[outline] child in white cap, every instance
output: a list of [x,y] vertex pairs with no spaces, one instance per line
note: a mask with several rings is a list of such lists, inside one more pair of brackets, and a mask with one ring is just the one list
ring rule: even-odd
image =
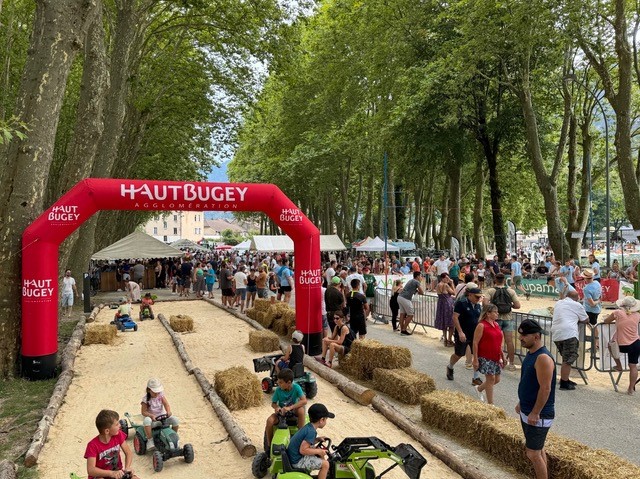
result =
[[147,438],[146,449],[148,450],[155,447],[152,435],[152,426],[158,416],[165,414],[169,416],[165,423],[172,427],[174,431],[178,432],[179,421],[171,412],[171,408],[165,395],[163,386],[159,379],[155,378],[150,378],[147,383],[146,394],[142,397],[141,404],[141,412],[144,417],[143,424]]
[[285,368],[292,369],[295,365],[303,362],[305,351],[304,345],[301,343],[304,337],[303,333],[296,329],[292,334],[292,342],[294,343],[289,346],[285,354],[276,364],[276,373]]

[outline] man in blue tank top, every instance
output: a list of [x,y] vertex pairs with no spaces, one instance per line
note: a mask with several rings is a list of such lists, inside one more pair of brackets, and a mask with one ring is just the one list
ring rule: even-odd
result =
[[548,479],[548,471],[547,458],[544,448],[546,437],[555,416],[555,393],[556,375],[555,362],[549,351],[543,344],[541,337],[543,330],[539,323],[534,320],[523,320],[518,330],[521,346],[529,350],[522,363],[521,378],[518,389],[519,401],[515,409],[520,417],[526,443],[526,455],[533,465],[536,479]]

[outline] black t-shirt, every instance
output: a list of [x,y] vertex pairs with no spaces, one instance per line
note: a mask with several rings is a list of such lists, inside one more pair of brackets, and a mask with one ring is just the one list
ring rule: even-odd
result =
[[540,265],[536,268],[536,272],[539,274],[547,274],[548,272],[548,268],[545,266],[547,265]]
[[[472,341],[473,337],[481,312],[481,306],[480,302],[473,304],[466,298],[463,298],[456,302],[454,308],[454,312],[459,314],[458,319],[460,326],[468,341]],[[457,329],[454,332],[456,336],[458,334]]]
[[331,312],[340,311],[342,308],[342,304],[344,300],[344,296],[342,292],[334,286],[331,286],[326,289],[324,297],[326,309],[326,311]]
[[191,262],[183,262],[180,267],[182,276],[185,277],[190,277],[193,266]]
[[351,291],[347,298],[347,305],[349,309],[351,321],[355,318],[359,318],[360,319],[365,318],[364,310],[364,306],[367,302],[366,297],[362,294],[355,291]]

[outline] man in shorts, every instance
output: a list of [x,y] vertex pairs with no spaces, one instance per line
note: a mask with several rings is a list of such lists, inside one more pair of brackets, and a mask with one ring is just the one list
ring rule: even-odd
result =
[[529,351],[523,361],[518,392],[519,401],[515,408],[516,412],[520,417],[526,444],[526,456],[532,462],[536,479],[549,479],[546,453],[544,449],[547,434],[555,416],[555,387],[556,373],[554,359],[542,342],[543,328],[534,320],[524,320],[518,330],[521,346]]
[[[474,287],[467,287],[465,291],[465,297],[455,302],[453,315],[454,331],[454,353],[450,356],[450,361],[446,368],[446,376],[448,380],[454,380],[454,365],[466,354],[467,348],[473,348],[473,339],[476,327],[481,313],[482,295],[482,290],[474,285]],[[482,384],[479,371],[474,370],[472,385],[478,385]]]
[[222,298],[222,303],[224,307],[232,308],[235,295],[233,289],[233,276],[231,270],[226,263],[222,263],[220,271],[220,283]]
[[366,318],[369,313],[369,307],[365,295],[360,292],[361,285],[360,280],[353,278],[350,283],[351,289],[347,296],[347,304],[349,311],[351,329],[357,334],[360,339],[364,339],[367,333],[366,322]]
[[407,329],[413,318],[414,314],[414,310],[412,302],[412,298],[416,292],[421,295],[425,294],[421,286],[420,280],[421,272],[413,272],[413,278],[406,283],[398,297],[400,328],[401,335],[411,335],[412,333]]
[[579,347],[579,329],[578,324],[581,322],[585,323],[589,321],[588,315],[580,301],[578,292],[574,290],[568,293],[567,297],[557,302],[554,309],[551,331],[554,341],[562,358],[562,365],[560,371],[560,384],[559,388],[562,390],[576,390],[576,383],[569,379],[572,364],[577,360]]
[[61,308],[64,315],[66,313],[67,317],[71,316],[72,307],[74,302],[74,292],[76,297],[78,296],[78,292],[75,280],[71,275],[71,271],[72,270],[68,269],[65,271],[65,275],[62,280],[61,295]]
[[517,255],[512,255],[511,262],[511,269],[512,283],[514,290],[522,292],[525,296],[528,301],[530,293],[523,288],[522,283],[522,264],[518,260]]

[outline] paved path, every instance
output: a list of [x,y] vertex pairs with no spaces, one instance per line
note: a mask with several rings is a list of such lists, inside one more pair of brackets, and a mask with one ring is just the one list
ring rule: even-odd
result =
[[[608,449],[635,463],[640,465],[640,437],[637,433],[637,425],[640,418],[640,391],[636,397],[601,388],[585,385],[577,378],[578,385],[575,391],[562,391],[556,388],[556,419],[552,428],[554,432],[579,441],[594,448]],[[466,370],[463,358],[456,364],[454,381],[446,380],[445,369],[453,348],[445,348],[433,334],[424,334],[419,326],[413,337],[402,336],[392,331],[390,325],[368,323],[368,337],[389,344],[408,347],[413,353],[413,367],[430,375],[434,378],[439,389],[449,389],[475,396],[475,392],[471,383],[472,371]],[[519,368],[516,372],[504,371],[501,381],[496,387],[494,395],[495,404],[505,409],[508,414],[517,417],[513,408],[517,402],[517,390],[520,374]],[[621,391],[626,391],[627,372],[621,381]],[[589,374],[602,374],[595,371]]]

